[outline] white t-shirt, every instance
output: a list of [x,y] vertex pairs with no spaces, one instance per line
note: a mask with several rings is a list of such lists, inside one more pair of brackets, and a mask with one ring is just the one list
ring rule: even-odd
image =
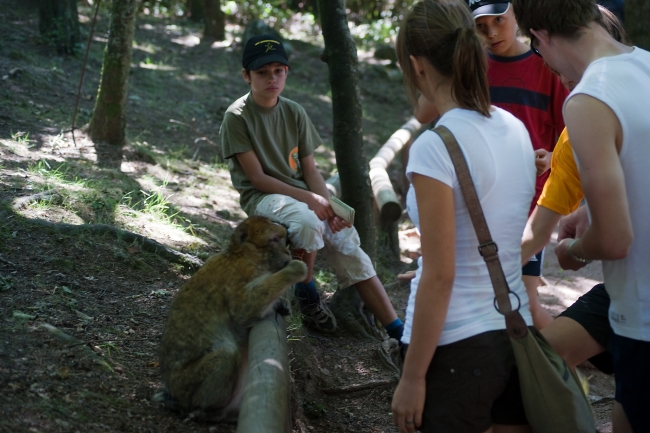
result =
[[[466,159],[493,239],[498,245],[500,258],[508,284],[521,300],[520,312],[528,324],[532,325],[525,288],[521,276],[521,238],[527,220],[529,207],[535,191],[536,170],[534,152],[529,135],[523,123],[507,112],[495,107],[491,119],[471,110],[454,109],[444,114],[437,124],[445,126],[454,134]],[[484,332],[506,328],[504,317],[494,309],[494,293],[486,265],[478,250],[478,240],[459,186],[453,164],[441,139],[433,131],[425,131],[411,146],[406,173],[410,180],[415,172],[452,186],[456,219],[456,273],[448,312],[439,345],[449,344]],[[411,292],[407,308],[403,343],[410,344],[415,299],[421,275],[422,259],[411,283]],[[407,206],[410,218],[419,229],[421,222],[413,192],[407,194]],[[511,296],[514,308],[518,302]]]
[[616,334],[637,340],[650,341],[650,152],[650,53],[635,46],[631,53],[598,59],[589,65],[580,82],[566,100],[577,94],[587,94],[605,103],[617,116],[622,128],[623,140],[619,157],[625,177],[625,185],[634,238],[630,252],[625,259],[602,261],[606,289],[611,298],[609,314],[611,326]]

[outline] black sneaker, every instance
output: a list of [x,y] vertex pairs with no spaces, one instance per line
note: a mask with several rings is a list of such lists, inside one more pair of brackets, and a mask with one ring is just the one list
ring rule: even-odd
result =
[[308,327],[325,333],[332,333],[336,331],[337,327],[336,320],[333,314],[321,299],[319,302],[308,306],[301,307],[302,319],[303,324]]

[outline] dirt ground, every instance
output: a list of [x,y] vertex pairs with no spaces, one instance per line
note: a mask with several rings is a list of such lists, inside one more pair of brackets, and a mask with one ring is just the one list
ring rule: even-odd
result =
[[[225,165],[218,158],[218,126],[228,104],[247,91],[239,74],[238,27],[229,27],[229,40],[208,46],[200,43],[200,28],[185,21],[142,16],[138,19],[130,83],[127,135],[129,139],[120,173],[95,167],[94,147],[81,130],[76,132],[74,142],[69,131],[82,57],[58,57],[38,35],[37,12],[17,0],[0,0],[0,390],[0,432],[234,432],[235,426],[184,418],[150,401],[160,384],[156,351],[171,299],[193,270],[186,257],[206,258],[226,247],[233,228],[243,217]],[[289,319],[289,336],[294,432],[396,432],[389,410],[396,372],[378,356],[378,341],[358,338],[343,331],[328,336],[301,329],[299,321]],[[292,68],[285,95],[303,104],[325,142],[316,155],[320,170],[328,177],[336,168],[331,142],[332,125],[326,66],[318,58],[321,42],[315,35],[293,41]],[[360,53],[366,153],[372,154],[410,115],[395,69],[374,63],[367,53]],[[545,305],[556,314],[602,278],[595,264],[578,273],[561,273],[549,249],[545,274],[548,284],[540,289]],[[87,124],[94,104],[106,34],[107,14],[102,10],[89,57],[77,125]],[[381,249],[377,271],[402,319],[409,290],[397,283],[396,274],[412,267],[408,243],[402,243],[402,260],[391,259],[387,250]],[[613,379],[587,368],[594,410],[601,430],[607,432],[613,393]],[[134,232],[188,256],[164,257],[127,236]],[[317,281],[326,299],[336,291],[334,279],[324,263],[318,262]],[[87,38],[91,11],[82,7],[80,19]],[[367,384],[365,391],[347,392],[343,386]],[[411,228],[406,220],[401,229]]]

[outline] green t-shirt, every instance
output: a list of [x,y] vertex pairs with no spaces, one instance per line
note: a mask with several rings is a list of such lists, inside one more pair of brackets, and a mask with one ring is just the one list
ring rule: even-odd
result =
[[322,142],[315,128],[303,108],[297,103],[280,96],[277,106],[270,108],[264,108],[256,104],[250,93],[236,100],[226,111],[220,132],[221,143],[224,157],[229,160],[229,167],[233,186],[240,194],[240,205],[248,215],[252,215],[261,199],[267,196],[252,185],[235,155],[241,153],[253,150],[261,163],[264,173],[292,186],[306,190],[310,189],[304,181],[299,159],[310,155]]

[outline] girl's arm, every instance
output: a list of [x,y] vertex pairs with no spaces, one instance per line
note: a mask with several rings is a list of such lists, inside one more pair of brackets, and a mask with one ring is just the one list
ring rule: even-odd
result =
[[[422,175],[414,174],[413,179],[421,226],[422,273],[416,297],[411,339],[400,381],[394,395],[392,406],[394,419],[401,431],[412,433],[421,425],[425,396],[425,376],[437,346],[446,318],[455,276],[455,217],[453,191],[451,187],[439,181]],[[413,425],[406,421],[414,421]]]

